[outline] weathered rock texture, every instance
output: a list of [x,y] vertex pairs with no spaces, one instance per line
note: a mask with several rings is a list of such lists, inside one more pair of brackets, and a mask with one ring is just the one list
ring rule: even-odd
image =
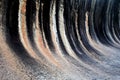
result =
[[120,0],[2,0],[0,3],[0,80],[120,80]]

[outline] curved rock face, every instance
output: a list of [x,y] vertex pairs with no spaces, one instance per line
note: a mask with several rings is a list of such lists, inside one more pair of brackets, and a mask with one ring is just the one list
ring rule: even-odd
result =
[[120,80],[120,0],[2,0],[0,3],[0,43],[0,80]]

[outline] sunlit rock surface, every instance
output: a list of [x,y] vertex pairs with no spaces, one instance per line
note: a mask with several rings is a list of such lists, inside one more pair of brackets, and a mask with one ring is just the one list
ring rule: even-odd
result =
[[0,1],[0,80],[120,80],[120,0],[4,0]]

